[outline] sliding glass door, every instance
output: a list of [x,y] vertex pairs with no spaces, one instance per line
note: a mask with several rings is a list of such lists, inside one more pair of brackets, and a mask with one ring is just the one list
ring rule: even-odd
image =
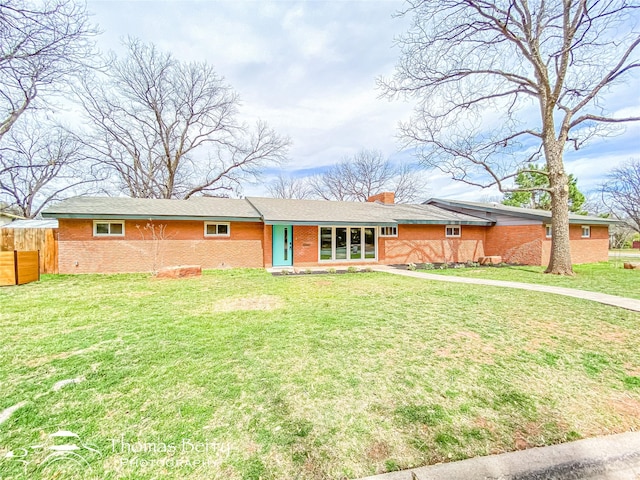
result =
[[376,259],[376,227],[320,227],[320,250],[319,255],[320,261],[351,261],[372,260]]

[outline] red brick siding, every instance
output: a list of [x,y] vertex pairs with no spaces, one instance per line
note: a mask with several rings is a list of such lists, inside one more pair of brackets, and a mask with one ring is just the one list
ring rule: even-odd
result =
[[395,202],[395,193],[393,192],[381,192],[381,193],[368,197],[367,202],[374,202],[378,201],[384,204],[394,204]]
[[[125,221],[125,237],[93,237],[93,220],[59,219],[59,273],[143,272],[155,270],[164,266],[184,264],[197,264],[205,268],[238,267],[268,267],[272,265],[272,228],[261,223],[231,222],[231,237],[204,237],[204,221],[175,221],[153,222],[156,226],[165,225],[164,240],[154,240],[147,221]],[[499,255],[507,262],[536,265],[546,264],[549,258],[551,241],[545,238],[545,226],[539,225],[479,227],[463,225],[461,238],[445,238],[445,225],[398,225],[398,237],[378,237],[378,263],[387,264],[417,262],[456,262],[477,261],[481,255]],[[573,263],[606,261],[608,257],[608,227],[591,226],[591,238],[581,238],[581,225],[572,225],[570,231]],[[318,226],[293,226],[294,266],[328,265],[318,261]],[[352,262],[341,262],[347,266]]]
[[273,230],[271,225],[265,225],[263,229],[263,262],[264,267],[268,268],[272,266],[272,250],[273,240],[272,238]]
[[480,257],[485,255],[484,249],[485,237],[485,227],[461,225],[461,238],[446,238],[444,225],[398,225],[398,238],[390,237],[380,237],[379,254],[379,262],[385,264],[408,263],[419,263],[426,262],[431,263],[476,261]]
[[93,220],[59,219],[59,265],[60,273],[88,273],[143,272],[155,270],[164,266],[187,264],[196,264],[206,268],[237,267],[262,267],[264,263],[263,246],[263,227],[262,223],[231,222],[229,237],[204,237],[204,221],[170,221],[154,222],[156,226],[166,224],[163,239],[154,240],[150,229],[143,230],[147,222],[135,221],[125,221],[125,237],[93,237]]
[[[608,226],[591,226],[590,238],[582,238],[582,225],[570,225],[570,239],[572,263],[576,264],[608,261],[609,235]],[[542,251],[542,264],[547,265],[550,259],[551,247],[551,239],[545,239]]]
[[506,226],[496,226],[488,227],[486,234],[485,253],[489,256],[501,256],[504,262],[531,265],[540,265],[542,261],[543,244],[545,237],[545,226],[540,224],[534,224],[530,225]]
[[293,266],[309,266],[318,265],[318,244],[319,230],[318,226],[293,226]]

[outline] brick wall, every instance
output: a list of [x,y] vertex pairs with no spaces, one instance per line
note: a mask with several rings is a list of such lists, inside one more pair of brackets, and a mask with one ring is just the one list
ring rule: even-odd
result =
[[459,262],[476,261],[481,256],[485,255],[484,247],[485,239],[485,227],[477,226],[461,226],[461,238],[446,238],[444,225],[398,225],[398,238],[390,237],[380,237],[379,262],[386,264]]
[[[172,221],[154,222],[156,235],[155,240],[151,228],[144,229],[148,222],[144,221],[125,221],[125,237],[93,237],[93,220],[59,219],[59,273],[91,273],[144,272],[156,270],[164,266],[187,264],[197,264],[205,268],[244,267],[263,267],[263,227],[261,223],[230,222],[230,237],[204,237],[204,221]],[[164,232],[159,240],[159,225],[165,225]]]
[[318,242],[319,230],[317,226],[293,226],[293,262],[294,266],[309,266],[318,265]]
[[272,266],[272,250],[273,240],[272,235],[273,230],[271,225],[265,225],[263,229],[263,264],[266,269]]
[[378,201],[384,204],[395,204],[395,192],[382,192],[375,195],[368,197],[367,202],[374,202]]
[[542,261],[543,243],[545,239],[545,226],[539,223],[537,224],[510,226],[496,226],[488,227],[486,233],[485,254],[491,256],[495,255],[501,256],[504,262],[531,265],[541,265]]
[[[125,237],[93,237],[93,220],[59,219],[59,273],[145,272],[172,265],[197,264],[204,268],[249,267],[259,268],[272,266],[272,227],[259,223],[231,222],[230,237],[204,237],[204,221],[176,221],[154,222],[150,225],[145,221],[125,221]],[[480,256],[500,254],[505,262],[536,265],[547,264],[550,253],[551,241],[545,238],[544,224],[531,225],[482,227],[478,226],[462,226],[461,238],[445,238],[445,225],[398,225],[398,237],[378,237],[378,263],[387,264],[428,262],[432,263],[477,261]],[[608,257],[608,227],[591,226],[591,238],[581,238],[581,225],[572,225],[570,232],[573,263],[606,261]],[[318,226],[293,226],[294,266],[302,267],[318,265]],[[154,240],[151,225],[155,225],[156,237],[160,225],[165,225],[163,239]]]
[[[589,238],[582,238],[582,225],[570,225],[570,239],[572,263],[576,264],[608,261],[609,237],[608,226],[591,226],[591,234]],[[542,252],[542,265],[547,265],[549,261],[551,252],[551,239],[544,239]]]

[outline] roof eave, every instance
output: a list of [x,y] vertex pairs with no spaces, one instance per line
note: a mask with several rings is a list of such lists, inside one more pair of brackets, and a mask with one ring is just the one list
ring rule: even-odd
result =
[[[551,219],[551,215],[547,215],[524,212],[515,212],[503,209],[486,206],[470,205],[463,202],[458,202],[432,198],[424,202],[424,204],[438,204],[445,205],[452,208],[463,208],[477,211],[481,211],[498,214],[539,221],[548,223]],[[620,223],[620,220],[595,218],[586,215],[584,218],[569,217],[569,224],[600,225],[610,225]]]
[[308,221],[304,220],[264,220],[265,225],[282,225],[305,226],[361,226],[365,227],[370,226],[393,226],[397,225],[397,222],[389,222],[371,221],[367,222],[357,221],[324,221],[312,220]]
[[415,224],[438,225],[468,225],[489,226],[493,225],[495,222],[489,220],[485,221],[479,220],[480,221],[464,220],[426,220],[398,219],[397,224]]
[[42,215],[45,218],[72,219],[110,220],[174,220],[211,221],[220,221],[251,222],[260,222],[263,220],[259,217],[246,217],[224,216],[197,216],[155,215],[133,215],[111,214],[101,214],[69,213],[43,212]]

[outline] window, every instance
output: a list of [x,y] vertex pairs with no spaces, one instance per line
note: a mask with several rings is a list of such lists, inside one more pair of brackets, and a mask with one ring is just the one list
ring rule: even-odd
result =
[[320,227],[319,233],[320,237],[320,246],[319,257],[321,261],[344,261],[351,260],[355,261],[368,259],[371,260],[376,260],[376,227]]
[[380,227],[380,236],[383,237],[397,237],[398,233],[397,230],[397,226],[388,226],[384,227]]
[[210,223],[206,222],[205,225],[205,237],[216,236],[226,236],[226,237],[230,236],[230,228],[229,223]]
[[459,226],[446,226],[445,230],[446,236],[447,237],[460,237],[461,235],[461,227]]
[[94,221],[94,230],[93,232],[94,236],[124,236],[124,221]]
[[546,239],[547,238],[552,238],[552,226],[549,224],[547,224],[545,228]]
[[589,238],[590,236],[590,226],[582,226],[582,238]]

